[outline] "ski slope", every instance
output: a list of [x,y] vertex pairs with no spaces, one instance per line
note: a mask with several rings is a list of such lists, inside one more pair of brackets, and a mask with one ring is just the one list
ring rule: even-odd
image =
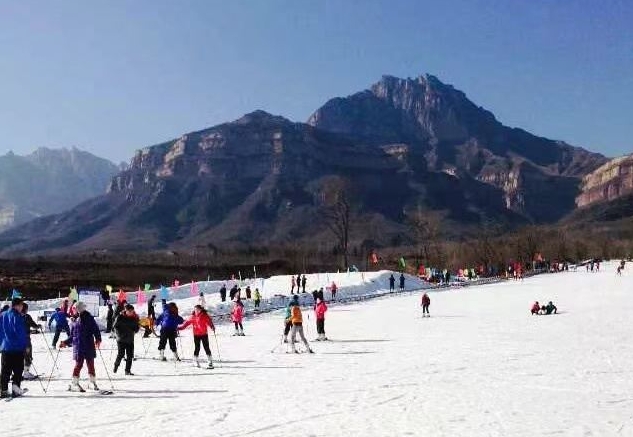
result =
[[[279,345],[282,323],[279,311],[245,320],[246,337],[231,337],[232,327],[225,324],[217,328],[222,361],[214,371],[195,369],[189,361],[178,363],[139,358],[133,365],[134,377],[114,376],[114,396],[67,393],[72,364],[70,351],[61,351],[59,362],[61,373],[55,371],[48,394],[43,394],[38,381],[24,383],[30,390],[26,397],[0,404],[0,421],[4,435],[13,437],[57,434],[67,436],[105,435],[166,436],[170,435],[233,436],[551,436],[633,436],[633,347],[630,340],[633,326],[633,265],[628,265],[622,277],[615,276],[615,263],[604,263],[601,273],[571,272],[539,276],[523,281],[431,292],[431,318],[420,318],[420,293],[384,297],[365,302],[329,307],[325,329],[332,342],[311,342],[316,354],[287,355],[285,345]],[[34,336],[35,366],[41,372],[50,372],[52,362],[41,336]],[[542,303],[552,299],[562,313],[551,316],[530,316],[529,309],[535,299]],[[184,356],[191,359],[193,344],[190,329],[181,340]],[[98,357],[97,374],[101,388],[110,388],[103,365]],[[316,336],[313,316],[303,312],[309,340]],[[103,339],[103,357],[111,368],[111,340]],[[136,355],[144,356],[141,336],[137,338]],[[157,340],[152,341],[148,355],[156,357]],[[210,339],[217,359],[214,337]]]

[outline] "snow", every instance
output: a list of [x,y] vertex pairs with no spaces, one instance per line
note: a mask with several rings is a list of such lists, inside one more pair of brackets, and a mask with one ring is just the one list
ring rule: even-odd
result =
[[[420,292],[383,297],[358,303],[331,306],[326,318],[326,331],[332,342],[311,342],[316,354],[285,354],[286,346],[280,344],[282,317],[279,311],[245,319],[246,337],[231,337],[232,327],[225,323],[217,328],[222,361],[214,371],[197,369],[188,361],[179,363],[140,359],[134,362],[135,377],[123,377],[121,369],[114,379],[114,396],[67,393],[72,365],[70,350],[60,352],[61,374],[55,372],[47,395],[36,381],[24,383],[30,390],[26,398],[0,404],[3,434],[13,437],[59,433],[69,436],[134,434],[138,436],[188,434],[222,436],[392,436],[415,435],[450,436],[616,436],[633,435],[633,394],[631,328],[633,267],[627,266],[622,277],[615,276],[615,263],[604,263],[600,273],[574,272],[542,275],[521,281],[431,292],[431,318],[421,318]],[[40,334],[33,337],[37,371],[49,372],[53,364]],[[529,316],[532,301],[554,301],[561,313],[553,316]],[[313,314],[303,311],[308,339],[316,337]],[[191,358],[193,343],[189,329],[181,340],[185,358]],[[101,388],[111,388],[99,357],[96,370]],[[111,340],[103,340],[103,357],[111,370]],[[137,338],[136,355],[144,356],[142,338]],[[156,357],[157,340],[152,340],[148,355]],[[216,356],[215,340],[210,338]]]

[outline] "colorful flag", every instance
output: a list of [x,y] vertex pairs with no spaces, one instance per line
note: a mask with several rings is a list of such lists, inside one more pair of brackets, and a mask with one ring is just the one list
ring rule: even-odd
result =
[[146,297],[144,291],[141,290],[139,286],[139,288],[137,292],[137,304],[144,304],[146,301]]
[[68,297],[71,301],[74,300],[78,300],[78,295],[77,290],[75,287],[71,287],[70,290]]
[[20,292],[18,290],[14,289],[12,291],[12,299],[17,298],[21,298],[22,296]]
[[199,292],[197,283],[192,280],[191,284],[190,291],[191,296],[197,296]]
[[180,284],[179,280],[174,280],[174,282],[173,286],[175,287],[179,287],[180,285]]
[[120,288],[117,298],[117,302],[122,303],[120,302],[127,301],[127,296],[125,292],[121,289]]
[[371,260],[373,264],[378,264],[378,257],[376,253],[374,251],[371,255]]
[[403,256],[399,260],[399,266],[403,271],[406,267],[406,262]]
[[106,285],[105,288],[108,293],[112,293],[113,289],[114,288],[110,285]]
[[161,285],[160,290],[160,299],[163,300],[168,300],[169,296],[169,291],[166,286]]
[[148,283],[147,282],[144,286],[144,290],[146,291],[150,291],[151,287],[152,286]]

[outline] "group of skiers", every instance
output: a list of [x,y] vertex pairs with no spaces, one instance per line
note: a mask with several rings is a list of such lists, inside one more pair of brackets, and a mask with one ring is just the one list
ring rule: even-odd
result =
[[[399,289],[402,291],[406,290],[405,289],[405,277],[403,273],[402,272],[399,278]],[[390,292],[394,292],[395,290],[395,284],[396,280],[393,274],[392,273],[389,279]]]
[[553,301],[549,301],[547,305],[543,305],[541,306],[537,300],[532,306],[531,310],[531,314],[534,315],[544,315],[557,314],[557,307],[551,302]]

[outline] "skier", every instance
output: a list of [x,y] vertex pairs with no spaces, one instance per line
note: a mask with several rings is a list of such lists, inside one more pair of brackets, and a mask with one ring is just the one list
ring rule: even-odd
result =
[[238,288],[236,283],[231,289],[230,292],[230,300],[233,301],[235,296],[238,292]]
[[301,293],[300,292],[301,280],[301,275],[299,274],[297,274],[296,280],[297,294]]
[[50,332],[51,328],[51,324],[55,321],[55,333],[53,339],[52,345],[53,349],[57,349],[57,342],[62,331],[66,333],[67,337],[66,342],[70,338],[71,334],[68,322],[67,315],[62,309],[56,308],[54,313],[49,320],[48,327]]
[[[21,396],[25,393],[21,388],[22,376],[24,368],[24,363],[25,351],[28,344],[26,327],[23,315],[22,316],[23,303],[20,298],[13,298],[11,304],[11,309],[3,312],[0,316],[0,343],[1,359],[0,382],[0,397],[4,398]],[[8,384],[10,379],[12,380],[12,389],[10,393]]]
[[167,361],[164,352],[167,342],[169,342],[170,349],[174,355],[175,361],[181,361],[177,351],[176,344],[177,330],[178,326],[184,322],[183,318],[178,315],[178,306],[173,302],[168,304],[164,301],[162,314],[158,317],[157,322],[161,327],[159,344],[158,348],[161,361]]
[[24,317],[25,324],[27,336],[27,346],[25,350],[24,367],[24,371],[22,376],[24,380],[30,380],[36,377],[30,372],[30,368],[32,364],[33,359],[31,338],[30,336],[31,332],[31,328],[35,330],[35,333],[39,333],[41,327],[35,323],[30,314],[28,314],[28,303],[23,303],[22,313]]
[[114,311],[114,318],[115,318],[125,310],[125,306],[127,305],[127,301],[123,300],[124,301],[119,301],[118,300],[117,305]]
[[79,378],[81,370],[85,361],[87,365],[89,377],[93,390],[99,390],[96,381],[96,376],[94,364],[94,360],[96,357],[96,349],[99,349],[102,340],[99,328],[94,318],[86,309],[85,303],[80,302],[75,306],[79,315],[76,322],[72,327],[71,332],[73,351],[73,358],[75,362],[75,366],[72,375],[72,382],[68,389],[71,391],[85,391],[79,384]]
[[198,305],[202,306],[202,308],[206,308],[206,300],[203,292],[200,292],[199,294]]
[[306,288],[307,280],[306,275],[304,274],[301,280],[301,281],[303,292],[304,293],[306,292]]
[[298,296],[293,296],[290,309],[291,314],[289,319],[292,325],[291,340],[291,347],[293,353],[298,353],[295,346],[297,333],[299,333],[300,338],[305,345],[309,353],[313,353],[313,351],[310,347],[305,337],[303,328],[302,323],[302,313],[299,304]]
[[296,279],[294,275],[292,276],[291,277],[291,295],[295,294],[294,293],[294,289],[296,284]]
[[390,288],[390,292],[394,292],[395,290],[395,278],[392,273],[389,279]]
[[291,329],[292,325],[291,319],[291,315],[292,299],[288,304],[285,310],[284,317],[284,327],[283,336],[284,340],[283,341],[284,343],[288,343],[288,335]]
[[430,317],[429,309],[430,303],[430,298],[426,292],[425,292],[422,297],[421,301],[421,305],[423,309],[423,316],[424,318],[425,314],[429,317]]
[[545,314],[548,315],[552,314],[557,314],[557,307],[551,302],[553,301],[549,301],[548,305],[545,308]]
[[226,284],[223,284],[223,285],[220,290],[221,303],[226,301],[226,293],[227,291]]
[[235,327],[235,331],[234,336],[244,336],[243,327],[242,323],[244,316],[244,309],[242,301],[239,298],[235,303],[233,309],[231,313],[231,317]]
[[139,332],[139,318],[135,312],[134,307],[128,304],[123,312],[118,315],[113,326],[116,336],[118,352],[114,364],[113,372],[116,373],[125,354],[126,357],[125,375],[129,376],[133,376],[131,369],[134,356],[134,335]]
[[531,309],[531,315],[538,315],[540,311],[540,305],[538,301],[536,301],[533,305]]
[[156,318],[154,303],[156,296],[153,294],[147,304],[147,318],[149,323],[145,327],[145,331],[143,337],[148,338],[153,331],[154,333],[154,329]]
[[313,301],[314,303],[313,308],[316,309],[317,302],[319,298],[319,294],[318,290],[315,289],[312,293]]
[[107,309],[106,322],[106,333],[111,333],[112,331],[114,319],[114,312],[113,307],[111,302],[108,302],[107,305],[108,311]]
[[261,298],[261,294],[257,287],[255,290],[254,297],[254,304],[255,308],[259,308],[260,306]]
[[208,364],[207,368],[213,369],[212,355],[209,345],[209,340],[207,330],[207,326],[215,333],[215,328],[212,319],[205,309],[199,305],[195,305],[193,315],[184,323],[178,326],[178,330],[182,330],[191,325],[193,325],[194,337],[194,362],[197,367],[200,367],[198,358],[200,349],[201,342],[208,359]]
[[322,286],[317,293],[317,298],[323,300],[321,301],[325,301],[324,294],[324,290]]
[[325,302],[320,299],[317,299],[317,303],[315,309],[316,323],[316,327],[318,336],[316,341],[326,341],[328,340],[325,334],[324,323],[325,325],[325,314],[328,308]]
[[246,290],[246,300],[251,299],[251,292],[252,294],[250,286],[251,285],[247,286],[245,292]]
[[336,296],[337,290],[337,286],[335,282],[333,281],[331,285],[331,300],[334,301]]
[[400,290],[404,290],[405,288],[405,279],[404,274],[401,273],[399,280],[400,284]]

